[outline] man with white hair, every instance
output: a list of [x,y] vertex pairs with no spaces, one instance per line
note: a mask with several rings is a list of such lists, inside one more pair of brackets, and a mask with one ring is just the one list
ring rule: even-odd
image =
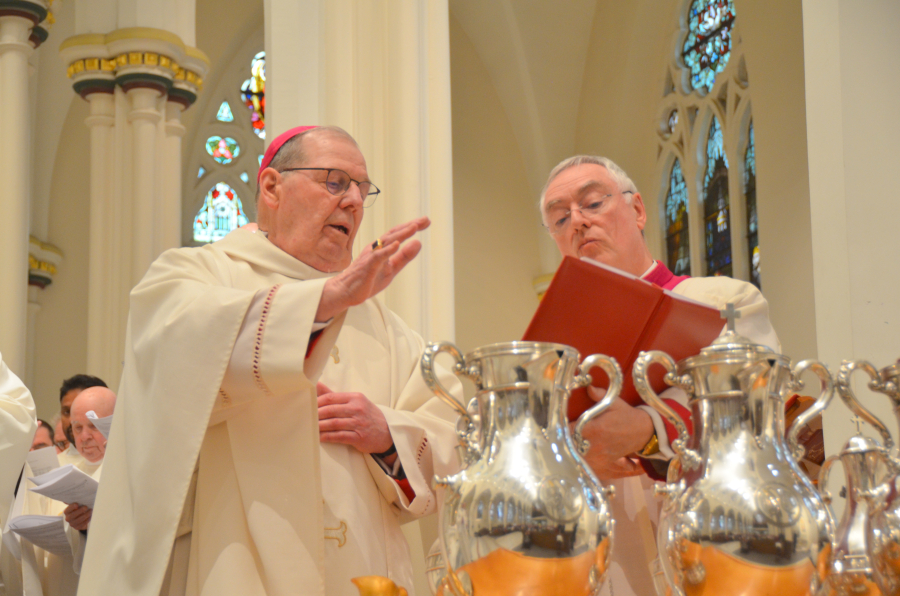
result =
[[[635,185],[623,170],[607,158],[582,155],[564,160],[551,171],[541,197],[541,210],[544,223],[563,256],[587,257],[639,277],[660,287],[721,310],[731,302],[739,314],[736,324],[737,333],[780,352],[780,344],[768,318],[768,305],[758,289],[750,283],[725,277],[694,278],[674,275],[662,262],[653,259],[643,235],[647,217],[642,198]],[[617,496],[611,503],[616,522],[616,540],[608,582],[616,596],[643,596],[656,593],[649,568],[651,556],[655,551],[656,506],[647,507],[646,503],[655,503],[650,477],[664,481],[668,461],[675,456],[669,445],[677,436],[656,411],[637,399],[630,403],[619,398],[605,413],[588,423],[583,435],[592,444],[586,459],[600,479],[617,485]],[[685,420],[690,418],[685,394],[679,389],[671,388],[660,394]],[[591,387],[591,396],[599,400],[604,392]]]
[[352,254],[365,209],[381,192],[371,180],[360,148],[350,135],[337,127],[297,127],[275,138],[263,157],[258,175],[258,226],[235,230],[214,244],[164,252],[132,292],[124,371],[79,591],[84,596],[155,596],[159,593],[280,596],[349,596],[357,592],[349,578],[364,575],[388,576],[401,586],[412,589],[412,563],[399,522],[436,511],[431,478],[457,470],[454,415],[425,384],[418,366],[425,343],[376,297],[417,254],[422,244],[413,237],[431,223],[425,216],[395,227]]
[[[5,526],[11,503],[14,497],[14,490],[22,472],[23,466],[37,427],[34,403],[30,392],[16,375],[6,366],[0,354],[0,436],[2,440],[0,444],[0,529]],[[12,594],[21,590],[20,573],[17,563],[4,545],[0,543],[0,593]]]

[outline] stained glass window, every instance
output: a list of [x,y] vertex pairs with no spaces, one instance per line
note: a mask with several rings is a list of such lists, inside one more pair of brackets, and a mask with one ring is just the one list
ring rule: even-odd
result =
[[755,147],[753,123],[751,119],[748,134],[748,143],[744,158],[744,191],[746,207],[748,252],[750,260],[750,280],[756,287],[761,287],[760,268],[760,253],[758,237],[758,218],[756,194]]
[[224,122],[232,122],[234,118],[231,108],[227,101],[223,101],[219,108],[216,116],[217,120]]
[[246,183],[250,182],[249,181],[249,176],[247,172],[242,172],[240,175],[241,180]]
[[676,159],[673,164],[670,175],[668,192],[666,198],[667,258],[667,264],[670,270],[677,275],[690,275],[690,262],[687,187],[683,175],[680,162]]
[[215,135],[208,138],[206,144],[207,151],[219,164],[230,164],[240,153],[240,148],[236,140],[230,137],[223,137]]
[[198,172],[198,176],[196,177],[201,178],[206,172],[206,171],[204,167],[200,166]]
[[207,194],[205,202],[196,216],[193,224],[194,240],[198,242],[214,242],[220,239],[233,230],[248,223],[248,219],[244,213],[241,200],[232,188],[224,182],[219,182],[213,186]]
[[251,75],[241,86],[241,98],[244,104],[251,112],[251,124],[254,132],[261,138],[265,139],[265,51],[256,54],[251,63]]
[[724,149],[722,129],[717,118],[713,117],[709,130],[707,145],[707,163],[704,181],[704,226],[707,275],[732,275],[732,261],[728,180],[728,163]]
[[732,45],[731,34],[735,16],[733,0],[693,0],[688,11],[687,20],[688,32],[682,48],[682,57],[684,64],[690,71],[690,79],[693,87],[707,92],[712,89],[716,75],[724,69],[730,57]]

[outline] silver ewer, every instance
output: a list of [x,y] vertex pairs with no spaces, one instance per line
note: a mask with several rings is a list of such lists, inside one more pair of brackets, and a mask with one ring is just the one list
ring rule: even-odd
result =
[[[676,363],[665,352],[643,352],[634,364],[633,379],[640,396],[675,426],[680,435],[671,444],[677,456],[670,466],[668,484],[658,486],[658,493],[665,494],[658,545],[670,588],[677,596],[746,596],[815,594],[822,577],[818,569],[827,556],[833,531],[830,516],[822,499],[796,463],[804,451],[797,438],[800,429],[828,406],[833,394],[833,380],[824,365],[806,360],[792,370],[788,358],[729,331],[695,356]],[[784,399],[802,385],[799,378],[808,369],[818,374],[822,389],[813,406],[796,419],[785,440]],[[655,363],[667,368],[666,383],[687,393],[693,428],[692,435],[674,409],[654,393],[647,380],[648,367]]]
[[[613,540],[613,524],[605,490],[582,458],[588,446],[580,435],[584,425],[611,405],[621,390],[623,377],[616,360],[600,355],[589,356],[579,365],[579,353],[569,346],[537,342],[507,342],[480,347],[464,357],[452,343],[429,344],[421,363],[423,377],[434,392],[460,414],[459,435],[466,454],[466,467],[456,475],[435,479],[435,485],[444,489],[444,502],[440,514],[440,540],[446,576],[435,570],[430,576],[441,583],[435,592],[446,596],[591,595],[598,593],[606,574]],[[600,366],[611,380],[605,398],[585,412],[570,431],[566,414],[570,391],[590,384],[589,370]],[[435,356],[445,351],[456,360],[455,373],[473,380],[477,391],[468,408],[454,399],[437,381],[432,367]]]
[[[860,455],[850,462],[850,467],[844,462],[847,478],[848,498],[843,519],[835,541],[832,572],[840,565],[842,583],[857,590],[847,594],[865,594],[869,596],[900,596],[900,501],[898,481],[900,462],[890,454],[894,443],[886,426],[868,409],[861,404],[851,387],[851,375],[857,370],[863,370],[870,378],[869,389],[885,394],[891,399],[896,415],[900,410],[900,393],[897,382],[900,377],[900,364],[889,366],[879,371],[868,361],[844,361],[837,379],[836,387],[842,399],[857,416],[872,426],[881,437],[882,443],[862,437],[854,437],[847,443],[865,441],[865,451],[861,446],[856,449],[868,455],[865,459]],[[823,472],[827,475],[827,468],[823,466]]]

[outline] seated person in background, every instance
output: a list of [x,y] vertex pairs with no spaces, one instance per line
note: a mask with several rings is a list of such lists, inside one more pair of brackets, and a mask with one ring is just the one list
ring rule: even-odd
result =
[[33,438],[30,451],[34,451],[38,449],[54,446],[53,435],[52,429],[48,422],[38,418],[38,425]]

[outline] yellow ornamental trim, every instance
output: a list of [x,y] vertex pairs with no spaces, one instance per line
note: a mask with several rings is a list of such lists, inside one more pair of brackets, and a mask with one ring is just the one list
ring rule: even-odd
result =
[[84,60],[84,66],[86,70],[100,70],[100,58],[89,58]]
[[52,264],[46,261],[42,261],[38,259],[32,255],[29,255],[29,269],[32,270],[42,271],[47,273],[51,276],[57,274],[57,268]]
[[166,56],[160,55],[159,58],[159,66],[166,68],[171,70],[173,62],[170,58]]
[[159,63],[160,55],[156,53],[144,53],[143,58],[144,64],[150,66],[157,66]]
[[128,64],[128,57],[126,54],[122,54],[116,57],[116,66],[118,67],[127,66]]
[[128,65],[142,65],[142,52],[128,52]]
[[185,80],[186,76],[186,72],[184,68],[179,67],[177,70],[174,78],[177,80]]
[[85,69],[84,60],[78,60],[72,64],[73,72],[74,74],[78,74],[84,71]]
[[110,72],[115,71],[116,67],[116,59],[101,59],[101,70]]
[[186,81],[190,83],[196,84],[198,79],[198,78],[197,74],[191,71],[186,71]]

